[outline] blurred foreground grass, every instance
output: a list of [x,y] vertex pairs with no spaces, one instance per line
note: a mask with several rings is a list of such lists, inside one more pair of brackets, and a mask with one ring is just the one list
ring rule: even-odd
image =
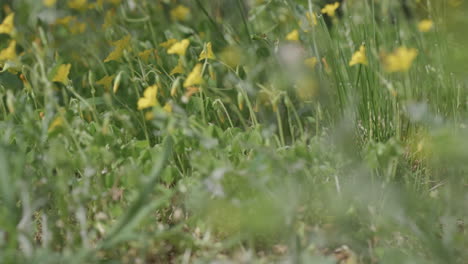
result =
[[412,14],[409,19],[399,1],[344,1],[339,19],[338,4],[325,5],[319,1],[266,0],[246,1],[68,0],[16,0],[1,2],[0,53],[0,263],[343,263],[466,263],[468,256],[466,223],[468,208],[468,81],[467,76],[468,42],[468,1],[459,0],[435,0],[407,1]]

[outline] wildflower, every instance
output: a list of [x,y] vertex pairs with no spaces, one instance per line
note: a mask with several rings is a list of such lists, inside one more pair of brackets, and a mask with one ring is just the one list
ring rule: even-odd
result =
[[115,75],[111,75],[111,76],[106,75],[101,79],[96,82],[97,85],[102,85],[106,91],[109,91],[112,85],[112,83],[114,79]]
[[368,65],[368,62],[365,50],[365,46],[363,45],[361,45],[359,50],[354,53],[349,63],[349,66],[353,66],[358,64],[367,65]]
[[49,133],[54,131],[58,128],[63,126],[64,120],[61,116],[57,116],[52,122],[49,127],[48,130]]
[[128,48],[130,41],[131,37],[132,36],[128,35],[127,36],[119,40],[114,42],[112,45],[116,47],[115,48],[108,56],[104,61],[105,62],[112,61],[112,60],[116,61],[120,59],[123,55],[124,50]]
[[55,5],[57,1],[58,0],[43,0],[43,4],[47,7],[51,7]]
[[299,41],[299,34],[298,30],[295,30],[291,31],[288,35],[287,33],[286,40],[290,41],[294,41],[295,42]]
[[170,75],[181,74],[185,73],[185,71],[181,60],[179,58],[178,64],[174,67],[170,73]]
[[307,19],[312,26],[316,26],[318,23],[316,15],[313,13],[307,12],[306,15]]
[[166,41],[160,44],[160,46],[164,47],[164,48],[168,49],[174,45],[176,42],[177,44],[177,39],[172,38],[170,39],[169,39]]
[[212,50],[212,46],[211,42],[208,42],[206,45],[206,47],[201,53],[199,56],[199,61],[201,61],[207,59],[214,59],[216,58]]
[[58,82],[62,83],[66,85],[68,84],[68,76],[71,68],[71,64],[61,64],[58,68],[52,80],[54,82]]
[[12,13],[5,17],[5,18],[0,26],[0,34],[2,33],[11,35],[13,33],[14,29],[14,13]]
[[304,64],[309,67],[309,68],[314,69],[318,62],[318,59],[315,57],[311,57],[309,58],[305,60],[304,59]]
[[78,34],[83,33],[86,29],[87,25],[86,23],[76,22],[70,27],[70,32],[75,35]]
[[168,102],[164,105],[163,110],[168,113],[172,113],[173,107],[172,108],[172,103]]
[[109,9],[111,10],[106,11],[104,19],[104,22],[102,26],[103,29],[107,29],[108,28],[113,24],[115,15],[115,10],[113,9]]
[[14,60],[17,56],[16,51],[16,41],[12,40],[14,41],[10,41],[8,47],[0,51],[0,61]]
[[62,18],[58,18],[55,22],[55,24],[60,25],[67,26],[71,23],[69,22],[76,20],[76,17],[72,16],[66,16]]
[[336,2],[332,4],[328,4],[321,10],[322,14],[326,14],[331,17],[334,17],[335,15],[336,10],[339,8],[340,4],[339,2]]
[[158,103],[157,99],[158,87],[157,85],[154,85],[149,87],[144,91],[144,95],[138,101],[138,110],[140,110],[156,106]]
[[433,27],[433,21],[429,19],[424,19],[418,23],[418,28],[420,32],[429,32]]
[[83,11],[87,9],[88,7],[88,5],[87,0],[71,0],[69,1],[68,2],[68,7],[72,9],[74,9],[79,11]]
[[138,53],[138,56],[145,62],[147,62],[150,56],[153,51],[152,49],[148,49]]
[[202,72],[202,64],[197,64],[193,69],[191,73],[188,76],[184,83],[184,87],[189,87],[202,84],[203,83]]
[[180,56],[185,56],[186,52],[187,49],[190,44],[190,41],[187,39],[185,39],[172,45],[167,51],[168,54],[177,54]]
[[392,54],[384,55],[383,59],[384,67],[387,72],[405,72],[409,70],[414,60],[417,57],[418,53],[417,49],[402,47],[398,47]]
[[190,14],[190,9],[183,5],[178,5],[178,6],[171,10],[170,14],[172,19],[176,21],[183,21],[187,20]]

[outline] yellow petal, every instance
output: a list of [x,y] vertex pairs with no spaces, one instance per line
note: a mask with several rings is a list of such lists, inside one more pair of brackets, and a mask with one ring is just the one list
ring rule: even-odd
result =
[[172,104],[169,102],[165,104],[163,108],[164,111],[168,113],[172,113]]
[[125,49],[129,48],[129,44],[131,39],[131,36],[127,35],[127,36],[123,38],[112,43],[113,46],[115,46],[115,48],[107,57],[104,61],[105,62],[114,61],[118,61],[123,55]]
[[208,42],[206,45],[206,47],[201,53],[199,57],[199,61],[206,59],[214,59],[216,58],[212,50],[212,46],[211,42]]
[[181,56],[185,56],[186,52],[187,49],[190,44],[190,41],[187,39],[185,39],[181,41],[174,44],[168,49],[167,53],[170,54],[177,54]]
[[299,41],[299,34],[298,30],[295,30],[291,31],[288,35],[287,33],[286,40],[290,41],[294,41],[295,42]]
[[174,45],[176,42],[177,44],[177,39],[172,38],[170,39],[169,39],[166,41],[160,44],[160,46],[164,47],[164,48],[168,49]]
[[138,56],[146,63],[149,59],[149,58],[153,51],[152,49],[148,49],[143,51],[139,53],[138,52]]
[[368,62],[365,50],[365,46],[363,45],[361,45],[359,50],[354,53],[349,63],[349,66],[353,66],[358,64],[367,65],[368,65]]
[[307,59],[304,62],[305,65],[312,69],[314,69],[318,62],[318,59],[315,57],[311,57]]
[[54,131],[56,129],[62,126],[63,126],[64,121],[62,117],[60,116],[59,116],[55,118],[50,125],[48,129],[48,131],[49,133]]
[[197,85],[201,85],[203,83],[202,72],[202,64],[197,64],[193,69],[191,73],[188,76],[184,83],[184,87],[188,87]]
[[179,59],[178,63],[170,73],[170,75],[181,74],[185,73],[184,66],[183,68],[182,61]]
[[54,82],[58,82],[62,83],[66,85],[68,84],[68,76],[71,68],[71,64],[63,64],[59,66],[55,75],[52,80]]
[[11,34],[14,30],[14,13],[10,13],[3,21],[1,25],[0,23],[0,33],[8,34],[12,35]]
[[0,61],[14,60],[17,57],[16,52],[16,41],[12,40],[14,41],[10,41],[8,47],[0,51]]
[[158,103],[157,99],[158,87],[157,85],[154,85],[149,87],[144,91],[144,95],[138,101],[138,110],[140,110],[156,106]]
[[183,21],[187,20],[190,14],[190,9],[183,5],[178,5],[178,6],[171,10],[170,14],[172,19],[176,21]]
[[403,47],[399,47],[392,53],[384,56],[383,61],[385,70],[388,72],[404,72],[408,71],[411,67],[414,60],[417,57],[418,53],[417,49]]
[[43,4],[47,7],[51,7],[55,5],[57,1],[58,0],[43,0]]
[[87,0],[71,0],[69,1],[68,2],[68,7],[72,9],[74,9],[79,11],[83,11],[87,9],[88,7],[88,5]]
[[328,4],[323,8],[322,8],[321,12],[324,14],[326,14],[331,17],[334,17],[335,15],[336,10],[339,8],[340,4],[339,2],[336,2],[332,4]]
[[428,19],[424,19],[418,23],[418,28],[420,32],[428,32],[433,28],[433,24],[434,24],[432,20]]
[[108,76],[106,75],[101,79],[96,82],[97,85],[101,85],[106,89],[104,90],[109,91],[112,85],[112,83],[114,79],[115,75]]

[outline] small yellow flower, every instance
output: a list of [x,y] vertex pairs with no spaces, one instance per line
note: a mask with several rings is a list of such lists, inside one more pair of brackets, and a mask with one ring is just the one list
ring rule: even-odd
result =
[[306,15],[307,19],[312,26],[316,26],[318,23],[316,15],[313,13],[307,12]]
[[181,60],[179,58],[178,64],[174,67],[170,73],[170,75],[181,74],[185,73],[185,71]]
[[13,33],[14,29],[14,13],[12,13],[5,17],[5,18],[0,26],[0,34],[2,33],[11,35]]
[[295,42],[299,41],[299,34],[298,30],[295,30],[291,31],[288,35],[287,33],[286,40],[290,41],[294,41]]
[[88,7],[88,5],[87,0],[69,0],[68,3],[68,7],[72,9],[78,10],[79,11],[83,11],[87,9]]
[[168,113],[172,113],[173,110],[172,103],[168,102],[164,105],[163,110]]
[[138,55],[145,63],[148,62],[149,58],[153,51],[152,49],[148,49],[138,53]]
[[353,66],[358,64],[367,65],[368,65],[368,62],[364,45],[361,45],[359,50],[354,53],[349,63],[349,66]]
[[335,15],[336,10],[339,8],[340,4],[339,2],[336,2],[332,4],[328,4],[323,8],[322,8],[321,12],[324,14],[326,14],[331,17],[334,17]]
[[202,72],[202,64],[197,64],[193,69],[191,73],[188,76],[184,83],[184,87],[189,87],[197,85],[201,85],[203,83]]
[[47,7],[51,7],[55,5],[57,1],[58,0],[43,0],[43,4]]
[[114,79],[115,75],[108,76],[106,75],[101,79],[96,82],[97,85],[102,85],[106,91],[109,91],[112,85],[112,83]]
[[58,128],[63,126],[64,121],[62,117],[61,116],[57,116],[52,122],[49,127],[48,130],[49,133],[52,132]]
[[206,47],[201,53],[199,56],[199,61],[201,61],[207,59],[212,59],[214,60],[216,58],[214,54],[212,49],[212,45],[211,42],[208,42],[206,45]]
[[138,110],[140,110],[156,106],[158,103],[157,99],[158,87],[157,85],[154,85],[149,87],[144,91],[144,95],[138,101]]
[[69,27],[70,31],[73,35],[80,34],[84,32],[85,32],[87,25],[86,23],[82,23],[77,21],[72,25]]
[[58,18],[55,22],[55,24],[59,25],[68,26],[72,21],[76,20],[76,17],[72,16],[66,16],[62,18]]
[[112,45],[116,47],[115,48],[108,56],[104,61],[104,62],[113,61],[111,60],[118,61],[123,55],[124,50],[128,48],[130,43],[131,37],[132,36],[128,35],[127,36],[119,40],[114,42]]
[[418,52],[415,48],[398,47],[393,53],[383,56],[384,69],[388,72],[405,72],[409,70],[414,60],[418,56]]
[[318,59],[315,57],[311,57],[304,60],[304,64],[308,67],[312,69],[316,69],[315,68],[318,62]]
[[176,42],[177,44],[177,39],[172,38],[170,39],[169,39],[166,41],[160,44],[160,46],[165,47],[163,48],[168,49],[171,48]]
[[63,64],[58,67],[58,68],[55,75],[52,80],[54,82],[58,82],[62,83],[66,85],[68,84],[68,76],[71,68],[71,64]]
[[183,21],[187,20],[190,14],[190,9],[183,5],[178,5],[178,6],[171,10],[170,14],[172,19],[176,21]]
[[16,41],[12,40],[9,44],[8,47],[0,51],[0,61],[14,60],[17,56],[16,51]]
[[168,49],[167,53],[170,54],[177,54],[180,56],[185,56],[186,52],[187,49],[190,44],[190,41],[187,39],[185,39],[181,41],[174,44]]
[[420,32],[428,32],[432,29],[434,24],[432,20],[428,19],[424,19],[418,23],[418,28]]

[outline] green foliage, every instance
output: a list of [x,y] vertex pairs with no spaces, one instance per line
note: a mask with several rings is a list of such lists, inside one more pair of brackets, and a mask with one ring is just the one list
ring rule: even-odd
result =
[[[317,263],[461,263],[467,258],[466,239],[468,168],[467,122],[468,118],[468,85],[466,77],[466,29],[468,7],[466,1],[405,1],[354,1],[341,2],[342,17],[329,17],[321,12],[322,1],[263,0],[251,1],[232,0],[158,1],[107,0],[99,1],[60,0],[56,1],[16,0],[3,6],[0,22],[14,11],[14,30],[0,23],[0,246],[0,263],[204,263],[211,262],[268,263],[272,262]],[[418,22],[429,18],[433,28],[418,30]],[[354,55],[361,55],[358,65],[349,66]],[[200,53],[215,55],[199,60]],[[184,38],[191,44],[183,48]]]

